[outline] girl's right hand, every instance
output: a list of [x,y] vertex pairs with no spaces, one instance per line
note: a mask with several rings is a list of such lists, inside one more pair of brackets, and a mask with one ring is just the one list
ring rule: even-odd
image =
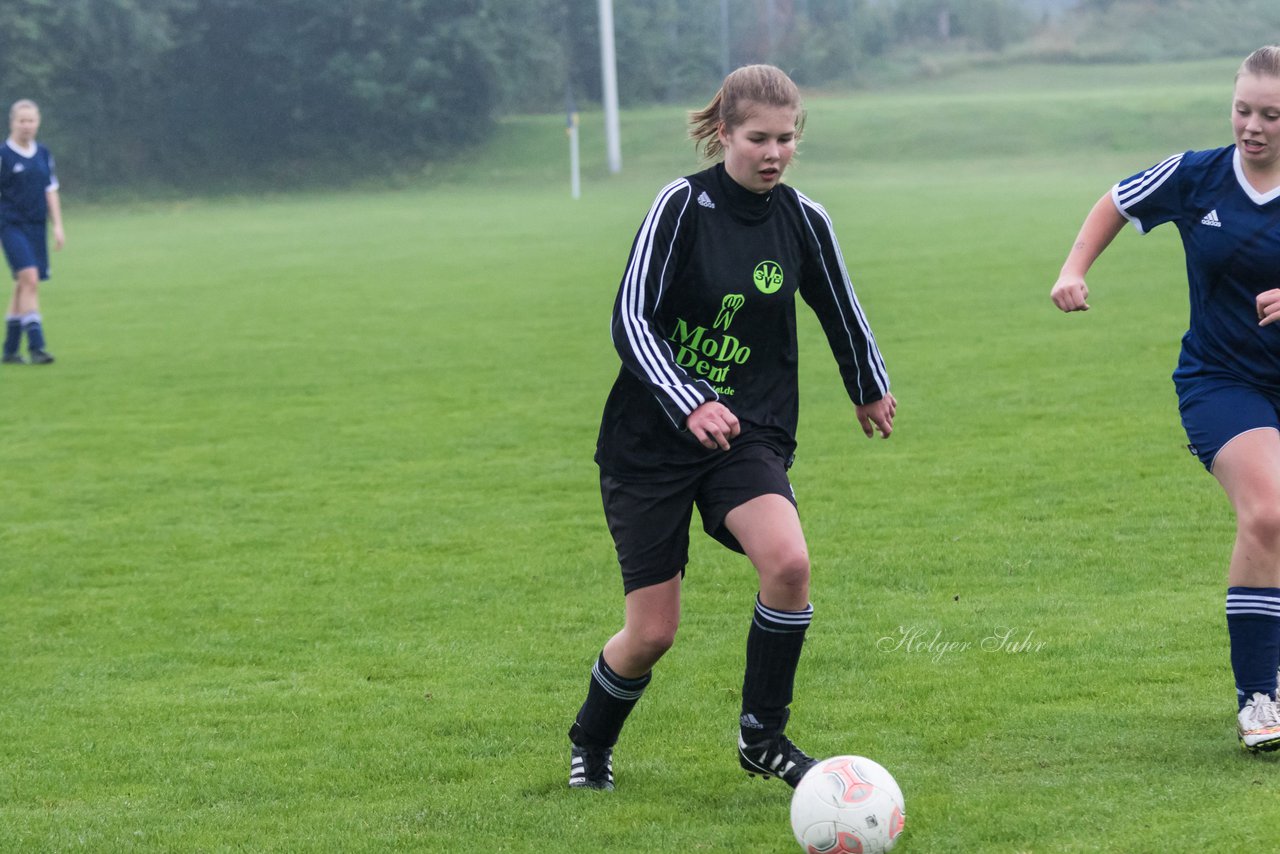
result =
[[1256,298],[1256,310],[1261,326],[1266,326],[1280,319],[1280,289],[1272,289],[1259,294]]
[[741,429],[737,417],[725,406],[717,401],[707,401],[696,408],[686,419],[686,427],[705,448],[725,450],[730,449],[729,440],[739,435]]
[[1083,277],[1071,276],[1060,276],[1053,288],[1050,297],[1056,306],[1064,312],[1083,311],[1090,310],[1087,302],[1088,294],[1088,289]]

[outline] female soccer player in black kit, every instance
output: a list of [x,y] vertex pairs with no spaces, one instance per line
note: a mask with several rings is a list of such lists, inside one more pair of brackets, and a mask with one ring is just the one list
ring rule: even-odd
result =
[[571,787],[613,789],[612,750],[625,720],[650,680],[652,667],[673,643],[679,618],[692,508],[697,504],[706,533],[751,560],[761,583],[748,633],[738,752],[741,766],[752,775],[778,776],[794,787],[813,762],[784,735],[803,638],[811,618],[808,552],[787,473],[795,447],[798,401],[795,295],[798,291],[819,317],[865,435],[891,435],[896,405],[879,351],[850,282],[829,218],[822,207],[780,182],[800,137],[805,117],[798,89],[786,74],[773,66],[753,65],[731,73],[708,107],[690,115],[690,135],[715,166],[664,186],[635,237],[613,312],[613,339],[623,364],[605,405],[596,454],[606,519],[617,549],[625,593],[625,626],[607,642],[592,670],[586,699],[571,728]]

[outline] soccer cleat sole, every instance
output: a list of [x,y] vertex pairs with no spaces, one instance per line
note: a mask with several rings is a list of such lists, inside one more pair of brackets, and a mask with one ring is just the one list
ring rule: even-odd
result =
[[1280,750],[1280,737],[1271,739],[1251,746],[1247,744],[1242,736],[1237,738],[1242,749],[1250,753],[1268,753]]
[[754,778],[758,778],[766,780],[771,779],[784,779],[781,775],[771,772],[763,770],[757,770],[752,768],[748,768],[744,765],[740,755],[740,766],[745,773],[750,777]]

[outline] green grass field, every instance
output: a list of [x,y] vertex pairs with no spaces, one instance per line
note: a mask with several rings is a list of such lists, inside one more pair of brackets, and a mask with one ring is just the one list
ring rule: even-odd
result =
[[[566,732],[601,644],[621,624],[621,591],[591,459],[599,410],[618,364],[608,338],[608,314],[631,237],[658,187],[695,167],[679,108],[625,113],[622,175],[606,174],[598,115],[583,116],[584,198],[570,201],[562,117],[509,119],[494,144],[396,190],[86,208],[63,177],[69,241],[42,299],[55,366],[1,371],[0,468],[7,480],[0,549],[0,851],[793,852],[786,787],[742,775],[732,749],[754,574],[743,559],[695,537],[681,633],[615,751],[615,793],[569,792]],[[1065,317],[1046,297],[1081,218],[1110,184],[1178,150],[1227,144],[1232,60],[1171,68],[1030,67],[973,73],[897,91],[812,94],[807,137],[789,179],[830,211],[901,403],[892,440],[863,439],[815,320],[802,306],[802,418],[794,480],[813,558],[815,619],[801,667],[791,733],[810,753],[865,753],[893,771],[908,801],[902,852],[1129,852],[1270,850],[1276,832],[1275,759],[1247,757],[1236,747],[1222,595],[1234,521],[1217,485],[1184,449],[1170,377],[1187,311],[1181,251],[1173,229],[1124,234],[1091,275],[1093,311]]]

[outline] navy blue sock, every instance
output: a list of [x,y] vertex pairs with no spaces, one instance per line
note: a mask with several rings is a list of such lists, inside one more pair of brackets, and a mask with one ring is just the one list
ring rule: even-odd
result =
[[22,316],[22,327],[27,336],[29,352],[45,350],[45,341],[42,328],[42,319],[40,313],[32,312]]
[[651,679],[651,672],[631,680],[617,674],[605,663],[602,652],[593,667],[586,700],[580,710],[569,737],[581,746],[612,747],[616,742],[626,719],[640,698]]
[[9,357],[17,354],[20,345],[22,332],[21,318],[17,316],[8,316],[6,319],[6,333],[3,348],[3,356]]
[[793,693],[795,676],[806,632],[811,621],[813,609],[811,605],[800,611],[784,611],[765,607],[757,596],[752,622],[748,635],[740,724],[743,739],[750,744],[781,731],[785,726]]
[[1277,669],[1280,664],[1280,588],[1229,587],[1226,599],[1226,613],[1230,642],[1231,661],[1240,709],[1256,693],[1263,693],[1275,700],[1277,688]]

